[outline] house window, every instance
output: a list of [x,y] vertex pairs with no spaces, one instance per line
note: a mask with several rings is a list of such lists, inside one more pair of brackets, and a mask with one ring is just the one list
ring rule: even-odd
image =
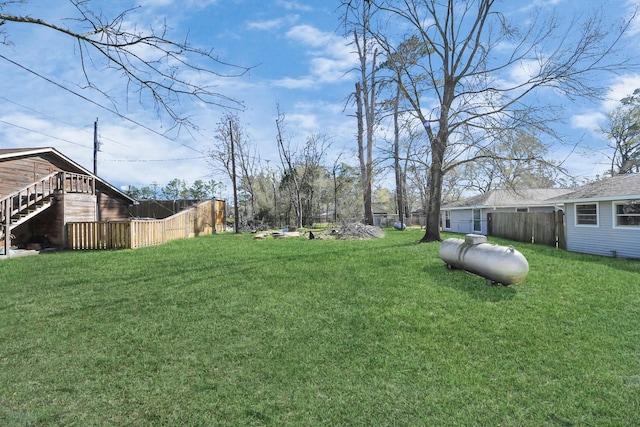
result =
[[589,204],[575,204],[576,225],[581,226],[598,226],[598,203],[593,203]]
[[480,232],[482,231],[481,220],[481,210],[479,209],[473,209],[473,231],[476,232]]
[[615,214],[614,223],[616,227],[633,227],[640,228],[640,202],[635,200],[614,203],[614,210]]
[[445,224],[444,228],[447,229],[451,229],[451,211],[445,211]]

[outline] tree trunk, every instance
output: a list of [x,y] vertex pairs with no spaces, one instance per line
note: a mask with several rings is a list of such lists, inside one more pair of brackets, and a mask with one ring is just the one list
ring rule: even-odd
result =
[[400,230],[404,230],[404,210],[403,175],[400,163],[399,152],[400,139],[399,118],[399,101],[401,92],[398,84],[394,107],[394,113],[393,117],[394,125],[394,166],[396,186],[396,198],[398,214],[398,218],[400,223]]
[[363,192],[364,218],[367,225],[373,225],[372,200],[371,202],[372,192],[371,164],[367,164],[367,159],[370,155],[370,153],[365,154],[364,128],[363,99],[363,90],[361,82],[356,82],[355,86],[355,94],[357,110],[356,114],[358,130],[357,138],[358,142],[358,154],[360,165],[360,179]]
[[440,209],[444,174],[443,169],[443,161],[446,148],[446,143],[440,141],[446,141],[447,133],[440,130],[435,138],[430,135],[432,154],[432,162],[429,170],[430,172],[428,188],[428,192],[429,196],[428,200],[426,224],[426,230],[421,242],[429,242],[442,241],[440,234]]
[[429,242],[442,241],[440,234],[440,200],[442,192],[443,173],[441,169],[432,165],[430,169],[431,181],[429,187],[429,197],[427,209],[426,226],[425,236],[419,241],[424,242]]

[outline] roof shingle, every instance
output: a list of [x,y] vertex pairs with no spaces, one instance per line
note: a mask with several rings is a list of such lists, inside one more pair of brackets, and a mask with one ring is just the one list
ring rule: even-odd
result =
[[640,174],[624,174],[601,180],[582,186],[571,192],[551,199],[548,201],[559,202],[571,202],[581,200],[613,200],[619,198],[640,198]]
[[509,189],[495,190],[466,199],[446,204],[442,206],[443,208],[500,207],[550,206],[554,204],[545,202],[547,200],[572,191],[571,189],[549,188],[551,189],[523,189],[517,190]]

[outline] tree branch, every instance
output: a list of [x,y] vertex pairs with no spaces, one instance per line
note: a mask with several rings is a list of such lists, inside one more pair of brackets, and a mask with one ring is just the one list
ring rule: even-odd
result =
[[127,9],[111,20],[93,13],[89,8],[87,0],[70,0],[80,15],[68,20],[79,24],[78,28],[72,28],[29,16],[0,13],[0,24],[14,23],[40,26],[77,40],[82,71],[87,87],[97,91],[113,102],[112,97],[95,82],[89,66],[97,67],[93,57],[97,55],[107,68],[120,72],[126,80],[127,93],[139,93],[139,102],[143,102],[144,96],[149,96],[159,114],[166,113],[176,126],[198,127],[188,117],[181,114],[176,108],[184,98],[228,109],[242,109],[242,103],[217,91],[215,86],[201,83],[208,76],[215,78],[227,78],[240,77],[249,71],[250,67],[237,66],[220,60],[211,50],[207,51],[191,45],[186,37],[182,43],[168,39],[166,23],[158,30],[141,31],[136,28],[127,29],[125,19],[134,9]]

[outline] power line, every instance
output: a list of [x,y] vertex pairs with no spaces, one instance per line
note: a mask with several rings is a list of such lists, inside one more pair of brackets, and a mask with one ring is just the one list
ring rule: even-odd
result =
[[201,156],[199,157],[188,158],[168,159],[103,159],[104,161],[117,162],[164,162],[183,161],[198,160],[208,158],[205,156]]
[[[168,159],[103,159],[103,161],[118,162],[163,162],[184,161],[205,159],[208,156],[198,156],[200,157]],[[42,132],[12,123],[0,119],[0,122],[23,130],[45,136],[49,138],[76,145],[89,149],[91,147],[65,139],[61,138]],[[47,114],[8,99],[0,95],[0,99],[41,115],[72,127],[77,128],[77,126],[54,117]],[[129,145],[120,142],[114,139],[100,135],[100,139],[105,139],[121,145],[129,147]],[[87,129],[78,128],[82,131],[91,132]],[[112,155],[115,153],[105,152]]]
[[83,148],[85,148],[89,149],[91,148],[82,144],[61,138],[50,135],[42,132],[27,128],[13,123],[7,122],[5,121],[0,119],[0,123],[3,123],[7,125],[11,126],[34,133],[42,135],[47,137],[50,138],[68,143],[79,146]]
[[207,154],[183,143],[178,142],[164,134],[153,129],[114,110],[104,106],[95,101],[68,88],[51,79],[12,60],[0,54],[0,58],[1,58],[31,74],[32,74],[84,100],[121,118],[145,129],[155,134],[185,147],[200,154],[206,155]]
[[[3,96],[0,96],[0,99],[6,102],[13,104],[22,108],[58,122],[72,127],[77,128],[90,134],[91,130],[83,128],[78,128],[78,126],[74,124],[67,122],[56,117],[50,115],[43,112],[17,102],[10,100]],[[101,134],[101,138],[115,143],[121,145],[129,147],[129,145],[116,140],[112,138],[103,136]]]
[[[207,156],[200,156],[198,157],[185,158],[163,159],[102,159],[102,161],[117,162],[162,162],[185,161],[198,160],[207,158]],[[15,127],[23,130],[41,135],[46,137],[82,147],[83,148],[90,149],[91,147],[75,142],[62,138],[56,137],[52,135],[12,123],[0,119],[0,123]],[[109,154],[113,154],[114,153],[106,152]]]

